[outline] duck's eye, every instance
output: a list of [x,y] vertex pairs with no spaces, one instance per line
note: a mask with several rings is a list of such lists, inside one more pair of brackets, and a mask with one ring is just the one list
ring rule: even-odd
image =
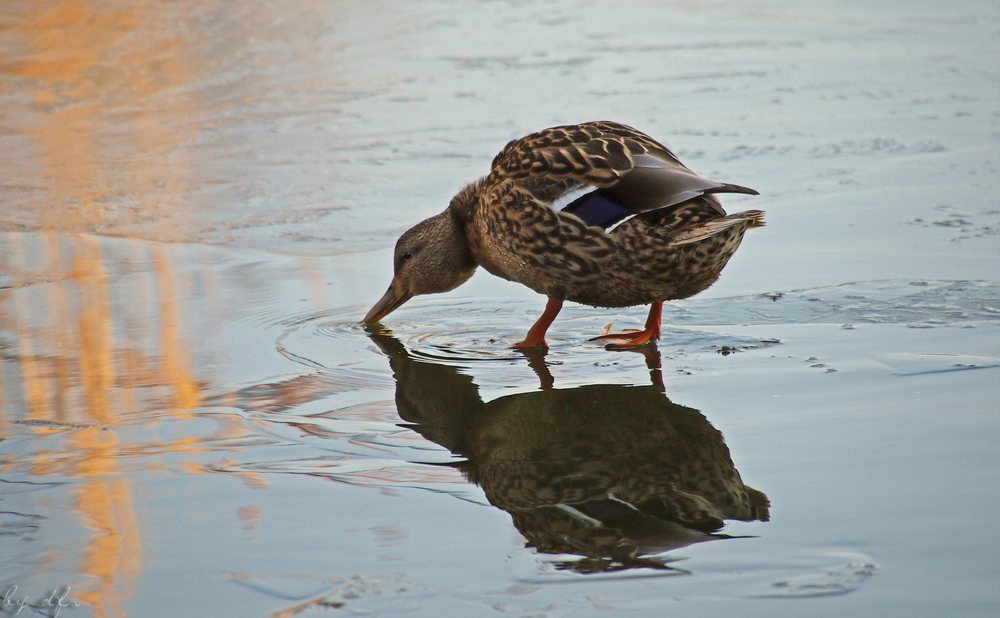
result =
[[402,256],[403,261],[404,260],[408,260],[413,257],[412,256],[412,252],[410,251],[406,251]]

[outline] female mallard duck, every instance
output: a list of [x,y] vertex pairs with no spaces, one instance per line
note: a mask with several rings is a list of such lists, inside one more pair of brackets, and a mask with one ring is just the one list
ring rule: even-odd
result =
[[516,348],[545,347],[544,334],[566,300],[602,307],[621,307],[652,303],[645,328],[594,338],[616,347],[638,346],[659,339],[662,302],[689,297],[711,286],[738,247],[747,228],[764,226],[763,212],[754,209],[727,216],[714,193],[727,192],[757,194],[753,189],[700,178],[681,163],[666,147],[633,128],[608,121],[549,128],[509,143],[493,161],[490,174],[459,191],[445,211],[418,224],[403,234],[395,246],[393,281],[384,295],[365,316],[364,323],[376,322],[415,295],[449,291],[466,281],[480,264],[494,275],[521,283],[549,298],[546,309]]

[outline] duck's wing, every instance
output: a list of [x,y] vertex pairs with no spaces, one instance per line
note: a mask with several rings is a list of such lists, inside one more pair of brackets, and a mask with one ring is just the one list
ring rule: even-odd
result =
[[721,192],[758,194],[752,189],[702,178],[683,165],[670,150],[643,133],[625,125],[609,122],[593,122],[584,124],[550,128],[509,143],[493,161],[493,177],[510,181],[539,201],[579,217],[588,225],[606,228],[627,216],[677,205],[702,195]]

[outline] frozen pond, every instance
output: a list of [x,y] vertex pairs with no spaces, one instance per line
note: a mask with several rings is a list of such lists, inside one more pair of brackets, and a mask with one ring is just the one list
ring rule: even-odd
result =
[[[8,2],[0,22],[0,588],[6,614],[76,616],[573,616],[582,615],[993,616],[1000,608],[997,514],[1000,510],[1000,51],[1000,8],[989,2],[590,3],[565,1],[460,3],[206,2],[135,4]],[[548,126],[597,119],[624,121],[666,142],[696,173],[756,188],[762,196],[726,196],[727,210],[767,210],[768,227],[749,234],[717,285],[697,297],[665,306],[665,334],[653,352],[613,352],[587,340],[608,325],[640,325],[646,309],[605,310],[569,304],[551,328],[547,355],[511,351],[545,305],[541,296],[481,272],[455,292],[412,300],[370,332],[357,324],[391,277],[391,248],[400,231],[443,208],[457,189],[482,174],[506,141]],[[610,494],[643,508],[641,514],[599,497]]]

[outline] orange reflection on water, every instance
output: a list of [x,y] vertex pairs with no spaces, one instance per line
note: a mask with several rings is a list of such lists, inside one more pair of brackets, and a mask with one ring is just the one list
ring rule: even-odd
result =
[[31,135],[31,149],[19,155],[30,177],[9,180],[43,187],[44,202],[33,211],[35,222],[47,228],[81,231],[93,229],[110,230],[145,220],[164,230],[160,237],[171,237],[170,229],[184,227],[184,204],[176,198],[177,192],[188,188],[188,166],[182,156],[164,157],[195,136],[197,125],[190,122],[191,104],[184,96],[169,96],[169,104],[155,99],[158,95],[190,83],[200,64],[190,54],[193,33],[182,28],[163,28],[174,21],[170,12],[192,7],[171,6],[128,9],[126,4],[89,0],[65,0],[55,3],[25,2],[5,14],[6,20],[15,24],[2,33],[21,53],[0,63],[0,71],[22,79],[9,82],[30,92],[33,103],[18,109],[4,120],[8,129]]
[[[124,3],[113,0],[58,0],[54,2],[23,2],[4,8],[0,36],[0,91],[9,103],[1,125],[20,147],[0,154],[0,186],[11,199],[11,210],[0,212],[0,231],[30,228],[38,233],[0,233],[0,396],[0,438],[29,431],[39,438],[28,456],[0,459],[0,469],[38,477],[69,477],[79,480],[64,496],[87,534],[48,556],[48,560],[78,560],[69,570],[88,579],[73,588],[72,598],[91,605],[95,616],[121,616],[143,568],[143,542],[132,481],[136,467],[162,465],[156,455],[206,453],[206,443],[245,435],[238,416],[215,417],[220,427],[211,435],[162,436],[151,430],[165,419],[194,418],[193,409],[204,405],[212,380],[201,359],[207,355],[189,326],[222,319],[215,315],[191,315],[194,295],[225,309],[212,273],[169,246],[86,234],[136,232],[162,240],[184,240],[192,237],[190,192],[220,183],[204,153],[194,162],[191,145],[230,103],[225,95],[206,107],[204,81],[216,75],[218,59],[252,38],[243,29],[270,35],[272,27],[258,19],[242,19],[241,4],[209,0],[174,3]],[[311,261],[303,260],[302,271],[314,302],[325,302],[326,287]],[[193,458],[167,466],[182,473],[207,473],[200,460]],[[266,487],[264,476],[248,471],[239,475],[250,487]],[[304,393],[289,391],[287,399],[302,398]],[[153,456],[137,466],[134,457]]]
[[160,336],[159,340],[160,362],[160,383],[170,385],[170,407],[177,412],[196,407],[202,402],[198,384],[191,375],[189,369],[189,362],[186,354],[189,343],[180,341],[178,327],[180,318],[176,300],[174,277],[168,257],[162,245],[151,245],[152,259],[158,287]]
[[[18,467],[32,476],[64,476],[82,480],[71,489],[72,508],[90,535],[77,551],[79,575],[88,576],[88,584],[73,587],[73,599],[93,605],[96,616],[125,616],[121,603],[135,592],[135,579],[142,570],[142,536],[136,513],[132,484],[126,468],[130,456],[163,453],[198,453],[206,451],[204,436],[183,436],[161,441],[129,442],[120,431],[128,425],[157,423],[164,413],[173,417],[201,404],[205,385],[192,375],[192,346],[182,331],[178,296],[178,275],[164,247],[135,241],[116,241],[83,235],[46,232],[37,235],[6,234],[0,240],[5,246],[0,271],[12,283],[0,293],[0,329],[15,346],[4,365],[3,407],[0,417],[5,434],[13,421],[27,424],[35,435],[51,437],[47,448],[36,450]],[[108,274],[123,264],[136,263],[149,266],[123,279]],[[224,424],[219,433],[234,433],[234,425]]]
[[80,455],[78,462],[68,471],[68,475],[87,479],[74,488],[77,510],[83,523],[91,532],[88,543],[81,551],[80,572],[94,578],[94,583],[77,591],[79,600],[93,606],[97,616],[125,616],[121,603],[135,593],[135,579],[141,571],[141,531],[137,519],[131,482],[120,473],[119,438],[113,431],[103,431],[99,428],[90,428],[71,433],[69,448]]

